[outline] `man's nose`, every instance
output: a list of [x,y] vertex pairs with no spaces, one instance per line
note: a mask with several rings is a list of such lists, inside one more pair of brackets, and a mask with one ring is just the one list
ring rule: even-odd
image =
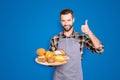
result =
[[68,25],[68,22],[66,20],[65,25]]

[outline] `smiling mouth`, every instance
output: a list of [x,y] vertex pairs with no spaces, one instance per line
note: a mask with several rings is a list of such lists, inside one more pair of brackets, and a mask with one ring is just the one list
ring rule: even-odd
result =
[[65,28],[69,28],[71,26],[69,25],[65,25]]
[[71,26],[65,26],[65,28],[67,31],[70,27]]

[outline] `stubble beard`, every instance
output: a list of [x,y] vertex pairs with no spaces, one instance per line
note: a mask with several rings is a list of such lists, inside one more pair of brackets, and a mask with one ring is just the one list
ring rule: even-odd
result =
[[[72,28],[74,26],[71,25],[69,29],[67,29],[63,27],[64,31],[69,32]],[[66,26],[66,25],[65,24],[65,26]]]

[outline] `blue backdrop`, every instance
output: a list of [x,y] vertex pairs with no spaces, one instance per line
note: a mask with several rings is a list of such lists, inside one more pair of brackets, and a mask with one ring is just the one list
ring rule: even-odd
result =
[[59,11],[65,8],[69,8],[73,10],[75,15],[75,20],[74,29],[79,32],[81,33],[80,26],[84,23],[86,19],[88,19],[88,23],[90,28],[99,39],[104,43],[105,49],[104,54],[98,55],[99,54],[94,54],[89,51],[85,48],[85,53],[84,58],[82,62],[83,72],[84,76],[84,80],[120,80],[119,71],[120,73],[120,64],[119,59],[120,61],[119,41],[120,41],[119,37],[120,31],[119,32],[120,20],[120,1],[116,0],[0,0],[0,80],[52,80],[54,69],[54,67],[49,67],[37,64],[35,61],[36,56],[36,50],[41,47],[46,49],[47,51],[49,48],[49,44],[51,37],[56,34],[60,31],[62,30],[61,26],[59,22]]

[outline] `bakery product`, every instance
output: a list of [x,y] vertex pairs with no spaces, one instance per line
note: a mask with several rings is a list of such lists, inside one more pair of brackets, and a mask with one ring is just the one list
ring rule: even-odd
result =
[[43,62],[43,63],[47,61],[48,60],[44,57],[46,56],[38,56],[38,62]]
[[66,54],[64,50],[59,48],[55,51],[54,52],[55,55],[60,55],[65,56]]
[[63,62],[67,60],[64,56],[60,55],[56,55],[58,56],[55,56],[55,62]]
[[38,48],[36,51],[36,53],[39,55],[37,56],[41,56],[45,55],[46,51],[44,48]]

